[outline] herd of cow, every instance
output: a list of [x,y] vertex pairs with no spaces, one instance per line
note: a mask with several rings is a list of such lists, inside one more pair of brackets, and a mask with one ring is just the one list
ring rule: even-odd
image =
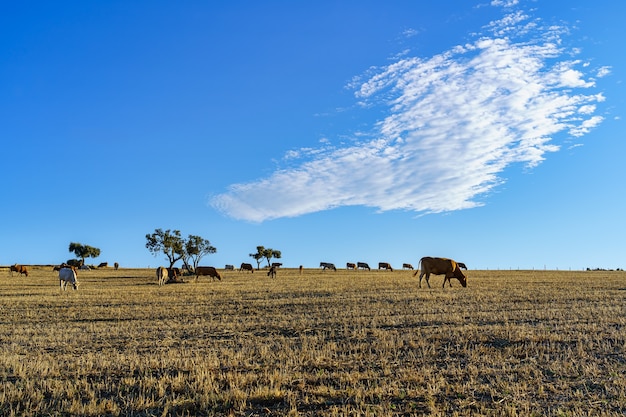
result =
[[[468,270],[465,264],[446,258],[423,257],[419,262],[419,269],[413,273],[414,278],[419,272],[419,288],[421,288],[422,277],[425,277],[427,285],[430,289],[429,279],[431,274],[436,275],[445,275],[443,285],[444,288],[447,281],[451,288],[451,278],[458,279],[463,287],[467,287],[467,278],[460,269]],[[181,273],[178,268],[173,268],[169,269],[162,266],[157,268],[156,275],[159,285],[163,285],[170,279],[175,280]],[[196,281],[199,276],[207,276],[221,281],[222,276],[216,268],[211,266],[200,266],[195,269]],[[352,270],[365,269],[369,271],[372,270],[366,262],[357,262],[356,264],[352,263],[347,263],[346,268]],[[272,263],[267,273],[271,278],[275,278],[279,268],[283,265],[280,263]],[[248,263],[242,263],[239,268],[239,271],[248,271],[254,274],[254,268],[252,264]],[[337,269],[333,263],[325,262],[320,262],[320,268],[336,271]],[[386,262],[379,262],[378,269],[393,271],[392,266]],[[403,269],[414,270],[413,266],[408,263],[403,263]],[[235,270],[234,265],[226,264],[225,270]],[[299,268],[301,275],[303,270],[302,264]]]
[[[419,289],[424,276],[427,284],[430,289],[429,279],[431,274],[436,275],[444,275],[443,288],[447,281],[451,288],[451,278],[457,279],[463,287],[467,287],[467,278],[460,269],[468,270],[465,264],[446,258],[424,257],[419,260],[418,270],[413,273],[414,278],[419,272]],[[64,291],[69,283],[76,290],[78,286],[76,266],[63,264],[52,269],[59,272],[60,289]],[[181,273],[180,269],[160,266],[156,270],[156,275],[159,286],[163,285],[171,279],[176,279]],[[197,280],[199,276],[207,276],[221,281],[222,276],[216,268],[211,266],[198,266],[194,272]],[[345,268],[354,270],[361,269],[371,270],[368,264],[363,262],[347,263]],[[22,275],[28,276],[27,266],[15,264],[10,266],[10,273],[17,272]],[[273,262],[266,275],[275,278],[279,269],[283,264]],[[238,271],[248,271],[254,274],[254,269],[251,263],[242,263]],[[323,269],[338,270],[333,263],[321,262],[319,267]],[[384,262],[380,262],[377,268],[393,271],[391,264]],[[414,269],[411,264],[403,263],[403,269]],[[234,265],[226,265],[226,270],[234,270]],[[304,267],[299,266],[301,275]]]
[[[418,270],[413,273],[414,278],[419,272],[419,286],[421,289],[421,281],[425,275],[426,283],[430,289],[429,279],[431,274],[436,275],[445,275],[443,284],[443,288],[447,281],[452,287],[450,279],[457,278],[463,287],[467,287],[467,278],[460,269],[468,270],[465,264],[448,258],[426,257],[422,257],[419,262]],[[347,262],[346,268],[350,270],[365,269],[369,271],[371,270],[370,266],[366,263],[362,262],[352,263]],[[320,268],[325,269],[337,270],[333,263],[324,262],[320,262]],[[378,269],[383,269],[393,271],[392,266],[386,262],[379,262]],[[413,266],[409,263],[403,263],[403,269],[407,269],[414,270]]]

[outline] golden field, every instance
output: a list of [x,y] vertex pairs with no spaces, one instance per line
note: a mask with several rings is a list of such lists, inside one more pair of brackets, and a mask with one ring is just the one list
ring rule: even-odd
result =
[[39,416],[300,415],[375,416],[394,415],[581,416],[614,416],[626,414],[626,273],[605,271],[468,271],[468,287],[463,289],[455,279],[451,288],[442,289],[443,276],[431,276],[432,289],[419,289],[411,271],[333,271],[282,269],[273,281],[262,271],[251,273],[219,270],[225,275],[221,282],[185,277],[186,283],[157,286],[154,270],[134,269],[79,271],[79,291],[60,292],[57,275],[50,267],[33,267],[28,278],[0,269],[0,416]]

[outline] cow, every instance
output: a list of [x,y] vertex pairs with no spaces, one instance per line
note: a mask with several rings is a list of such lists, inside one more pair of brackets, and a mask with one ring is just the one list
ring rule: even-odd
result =
[[71,259],[67,261],[66,264],[79,268],[84,265],[84,261],[82,260],[75,259]]
[[379,271],[381,269],[389,270],[393,272],[393,269],[389,263],[383,262],[379,262],[378,267]]
[[275,262],[270,265],[273,267],[277,267],[277,268],[282,266],[282,263],[278,262]]
[[72,266],[65,263],[60,264],[62,265],[57,265],[53,267],[53,271],[59,271],[63,268],[68,268],[73,269],[76,273],[76,269],[77,270],[75,266]]
[[119,269],[119,264],[120,263],[116,262],[114,264],[114,269],[117,270]]
[[103,262],[99,264],[97,268],[107,268],[108,266],[108,262]]
[[423,276],[425,275],[428,286],[430,289],[429,280],[430,274],[439,275],[445,274],[445,275],[442,287],[444,289],[446,280],[452,288],[450,279],[454,278],[458,279],[463,287],[467,287],[467,279],[460,269],[458,264],[453,259],[430,257],[424,257],[420,259],[420,269],[413,274],[414,278],[419,273],[419,288],[421,288],[421,281]]
[[349,262],[347,263],[346,264],[346,269],[351,270],[349,269],[354,270],[358,269],[357,268],[357,265],[355,263],[351,263]]
[[221,281],[222,276],[221,275],[214,267],[210,266],[198,266],[195,270],[196,280],[197,280],[199,276],[210,276],[213,280],[216,278]]
[[249,271],[252,273],[254,273],[254,269],[252,265],[249,263],[241,263],[239,270],[239,271],[246,270],[244,271]]
[[161,286],[165,284],[168,281],[169,277],[169,273],[168,269],[162,266],[161,266],[156,269],[156,276],[158,281],[158,285]]
[[10,266],[10,272],[11,276],[14,271],[19,273],[21,275],[25,275],[27,278],[28,276],[28,271],[26,267],[27,266],[16,264]]
[[357,268],[360,269],[367,269],[369,271],[371,270],[368,264],[364,262],[357,262]]
[[406,269],[414,270],[412,269],[414,269],[412,265],[413,264],[407,263],[403,263],[403,267],[401,268]]
[[233,270],[234,272],[234,265],[228,264],[225,265],[225,270]]
[[328,269],[332,269],[332,270],[336,271],[336,268],[334,264],[332,263],[324,262],[320,262],[320,268],[322,268],[324,270]]
[[74,290],[77,290],[78,284],[77,276],[75,268],[66,267],[60,269],[59,272],[60,290],[65,291],[68,283],[72,284]]
[[269,270],[267,274],[267,276],[270,276],[271,278],[275,278],[277,274],[277,271],[279,267],[272,265]]
[[178,277],[182,277],[182,272],[180,268],[176,267],[171,267],[173,268],[168,268],[169,277],[171,281],[177,281],[178,279]]
[[468,269],[465,264],[461,262],[457,262],[457,264],[459,268],[467,270]]
[[300,265],[299,268],[299,274],[302,275],[303,271],[303,265]]

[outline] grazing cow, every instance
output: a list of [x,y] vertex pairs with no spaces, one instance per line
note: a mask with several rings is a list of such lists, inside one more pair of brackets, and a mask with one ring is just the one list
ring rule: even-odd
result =
[[216,278],[221,281],[221,274],[214,267],[210,266],[198,266],[195,271],[196,279],[197,280],[199,276],[210,276],[213,280]]
[[239,270],[240,271],[244,270],[249,271],[252,273],[254,273],[254,269],[253,266],[249,263],[241,263]]
[[357,262],[357,268],[362,269],[367,269],[369,271],[371,270],[368,264],[364,262]]
[[354,263],[350,263],[349,261],[346,265],[346,269],[347,269],[351,270],[349,269],[355,270],[357,269],[357,265]]
[[275,262],[270,265],[273,267],[277,267],[277,268],[282,266],[282,264],[283,263]]
[[62,265],[57,265],[53,267],[53,271],[59,271],[63,268],[68,268],[73,269],[76,273],[77,268],[74,266],[69,265],[65,263],[60,264]]
[[336,271],[336,268],[334,264],[332,263],[324,262],[320,262],[320,267],[324,270],[328,269],[332,269],[332,270]]
[[275,278],[277,274],[277,271],[279,267],[272,265],[274,266],[271,266],[267,274],[267,276],[270,276],[271,278]]
[[393,271],[393,269],[389,263],[383,262],[379,262],[378,267],[379,270],[382,269]]
[[447,281],[451,287],[451,283],[450,279],[454,278],[458,279],[463,287],[467,287],[467,281],[465,276],[460,269],[458,264],[454,260],[443,258],[423,257],[420,261],[420,270],[418,270],[412,275],[415,276],[420,272],[419,279],[419,286],[421,289],[421,281],[423,276],[425,275],[428,286],[430,289],[429,280],[430,274],[439,275],[445,274],[442,288],[445,288],[445,282]]
[[119,269],[119,264],[120,263],[116,262],[114,264],[114,269],[117,270]]
[[168,268],[168,270],[170,281],[177,281],[178,279],[178,277],[182,277],[182,273],[181,269],[177,267],[172,267],[174,268]]
[[78,285],[77,276],[76,272],[74,268],[67,267],[59,269],[60,290],[65,291],[68,283],[72,284],[74,290],[77,290]]
[[103,262],[99,264],[98,267],[99,268],[104,268],[108,267],[108,262]]
[[84,261],[83,260],[71,259],[67,261],[66,264],[79,268],[84,265]]
[[17,272],[21,275],[26,275],[24,276],[28,277],[28,271],[26,267],[27,266],[16,264],[10,266],[10,271],[11,277],[13,272],[13,271]]
[[225,270],[233,270],[234,272],[234,265],[228,264],[225,265]]
[[459,268],[467,270],[468,269],[464,263],[458,262],[457,263],[457,264]]
[[165,284],[168,281],[169,277],[169,273],[168,269],[162,266],[161,266],[156,269],[156,276],[158,281],[158,285],[161,286]]
[[413,264],[407,263],[403,263],[403,269],[408,269],[412,270],[414,269],[412,265]]

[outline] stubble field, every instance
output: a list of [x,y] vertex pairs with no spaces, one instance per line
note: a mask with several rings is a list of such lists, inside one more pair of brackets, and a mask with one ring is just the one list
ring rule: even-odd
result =
[[441,289],[442,276],[431,277],[432,289],[419,288],[410,271],[333,271],[283,269],[273,281],[262,271],[247,273],[227,270],[221,282],[185,277],[188,282],[157,287],[154,270],[142,269],[79,271],[80,290],[61,293],[52,268],[34,268],[28,278],[0,270],[0,416],[44,416],[291,415],[452,415],[535,416],[623,415],[626,411],[626,272],[541,271],[468,271],[468,288],[453,280],[453,288]]

